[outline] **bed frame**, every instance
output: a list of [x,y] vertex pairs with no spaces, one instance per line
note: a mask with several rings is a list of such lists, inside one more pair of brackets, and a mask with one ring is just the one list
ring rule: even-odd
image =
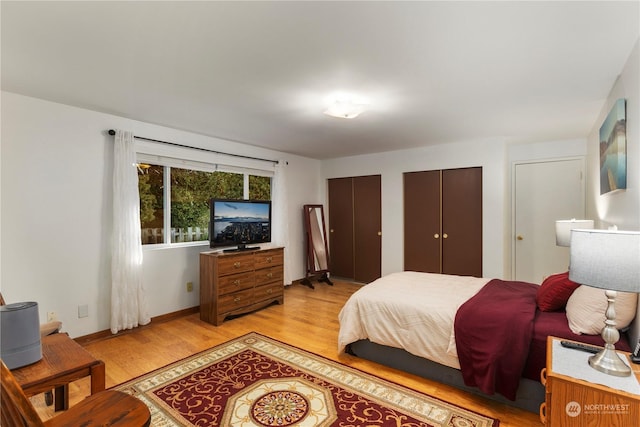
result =
[[380,345],[365,339],[349,344],[345,351],[349,354],[435,381],[502,403],[535,413],[539,413],[540,404],[545,401],[545,388],[540,382],[525,378],[521,378],[515,401],[510,400],[499,394],[487,395],[476,388],[465,385],[461,371],[412,354],[402,349]]

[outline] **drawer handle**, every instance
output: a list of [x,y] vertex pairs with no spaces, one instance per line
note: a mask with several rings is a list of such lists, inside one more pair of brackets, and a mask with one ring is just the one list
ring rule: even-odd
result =
[[270,256],[266,258],[266,261],[270,263],[271,261],[272,263],[273,258]]
[[235,262],[233,265],[235,269],[240,268],[241,264],[240,262]]
[[274,291],[272,289],[268,289],[267,292],[267,294],[270,294]]
[[546,379],[547,381],[546,374],[546,367],[542,369],[540,375],[540,379],[543,386],[546,386]]
[[242,299],[239,297],[235,297],[234,300],[234,302],[238,302]]
[[233,284],[237,286],[241,285],[240,284],[240,281],[241,280],[237,279],[233,281]]
[[546,412],[546,402],[542,402],[540,406],[539,413],[540,419],[544,426],[545,425],[546,426],[547,425],[546,420],[547,419]]
[[271,278],[273,277],[273,273],[271,272],[270,272],[266,274],[267,278]]

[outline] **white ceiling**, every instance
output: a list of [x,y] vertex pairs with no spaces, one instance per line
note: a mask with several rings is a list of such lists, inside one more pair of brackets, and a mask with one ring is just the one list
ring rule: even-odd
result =
[[[590,132],[606,98],[640,34],[639,2],[588,1],[584,2],[82,2],[1,2],[1,83],[4,90],[194,132],[320,159],[454,142],[497,138],[517,142],[546,141],[584,137]],[[369,110],[353,121],[324,116],[326,97],[336,91],[349,91],[369,99]]]

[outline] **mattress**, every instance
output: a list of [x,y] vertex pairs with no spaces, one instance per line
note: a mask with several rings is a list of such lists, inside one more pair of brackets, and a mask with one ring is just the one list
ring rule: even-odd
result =
[[348,344],[363,339],[368,339],[375,343],[406,350],[410,353],[456,369],[460,368],[455,346],[454,321],[457,310],[461,305],[476,294],[490,279],[473,277],[413,272],[400,272],[385,276],[361,288],[351,296],[339,314],[340,327],[338,339],[339,351],[343,351]]

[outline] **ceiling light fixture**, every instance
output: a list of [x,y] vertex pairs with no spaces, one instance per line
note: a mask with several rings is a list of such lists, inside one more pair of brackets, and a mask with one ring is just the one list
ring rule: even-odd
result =
[[363,112],[367,104],[361,100],[357,100],[352,97],[341,95],[343,96],[335,97],[329,101],[329,106],[323,113],[333,117],[351,119],[355,118]]

